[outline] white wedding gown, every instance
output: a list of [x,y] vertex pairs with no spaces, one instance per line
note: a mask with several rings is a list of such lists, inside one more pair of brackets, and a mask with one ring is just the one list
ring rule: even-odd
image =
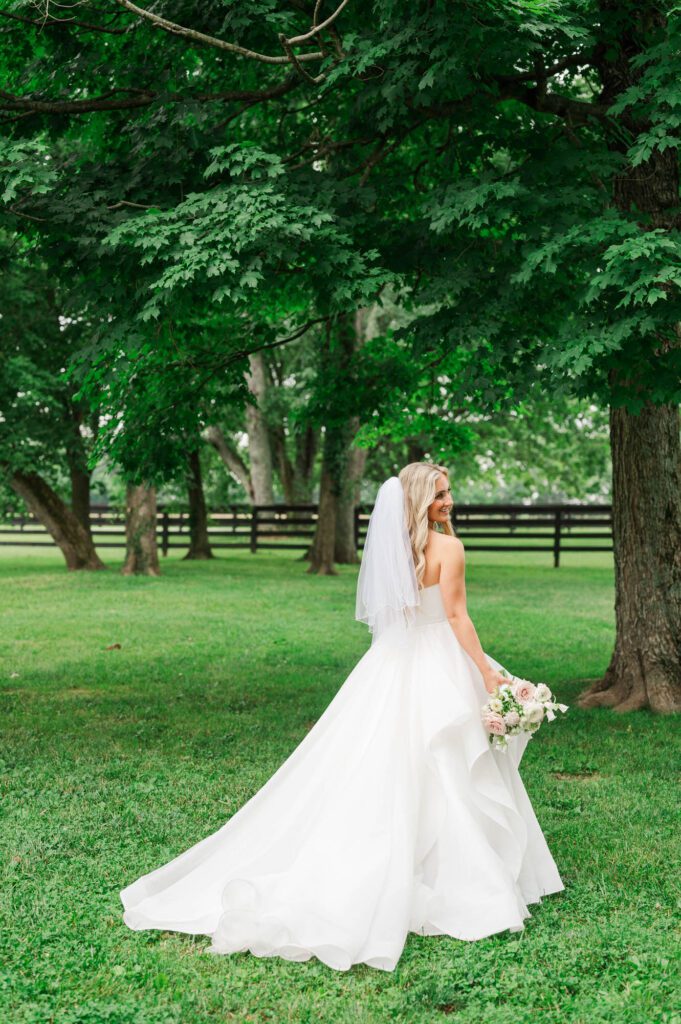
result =
[[164,866],[138,879],[121,892],[125,923],[134,930],[159,929],[212,936],[209,951],[223,954],[241,951],[303,962],[313,955],[331,968],[343,971],[360,962],[388,971],[395,969],[410,930],[421,935],[447,935],[471,942],[507,929],[522,930],[529,905],[564,887],[517,769],[528,738],[515,738],[506,754],[492,749],[481,723],[480,707],[488,698],[480,672],[458,642],[445,616],[439,584],[424,589],[406,643],[396,646],[384,636],[367,650],[311,730],[265,785],[218,830]]

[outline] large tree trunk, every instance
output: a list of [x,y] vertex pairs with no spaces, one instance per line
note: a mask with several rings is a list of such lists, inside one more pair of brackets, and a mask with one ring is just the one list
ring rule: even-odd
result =
[[288,454],[286,443],[286,432],[283,423],[270,428],[270,437],[271,449],[276,460],[277,467],[285,504],[295,504],[294,489],[295,468]]
[[[330,406],[325,427],[317,527],[312,545],[306,556],[310,562],[308,573],[335,574],[334,564],[337,525],[342,498],[344,494],[351,443],[356,431],[358,422],[355,416],[347,416],[342,406],[336,409]],[[325,349],[323,353],[323,372],[329,376],[343,372],[352,358],[358,338],[357,320],[346,316],[338,320],[336,344],[332,346],[330,332],[327,336]]]
[[295,471],[293,485],[293,503],[298,504],[310,504],[312,497],[313,470],[320,440],[320,432],[311,425],[306,425],[294,438],[295,451],[294,460]]
[[89,536],[91,536],[90,509],[90,473],[75,461],[69,460],[69,467],[71,490],[71,509]]
[[[342,564],[355,564],[359,563],[355,534],[355,510],[360,498],[360,487],[368,454],[367,450],[352,445],[349,451],[336,512],[335,547],[335,562]],[[359,418],[355,417],[350,421],[349,430],[352,436],[356,435],[360,425]]]
[[272,505],[274,500],[273,489],[272,454],[268,426],[262,411],[267,389],[267,377],[262,352],[249,355],[248,387],[254,399],[246,405],[246,420],[249,443],[250,474],[255,505]]
[[610,664],[603,679],[581,695],[581,706],[607,706],[623,712],[648,707],[657,712],[681,711],[681,451],[679,414],[677,406],[647,406],[637,416],[622,408],[612,409],[610,414],[613,467],[613,530],[616,589],[616,643]]
[[91,474],[87,465],[87,457],[81,430],[81,424],[83,420],[82,410],[76,405],[69,403],[72,432],[72,438],[67,447],[66,456],[69,471],[71,490],[71,509],[86,531],[91,537],[90,510],[90,484]]
[[188,490],[189,512],[190,546],[184,559],[197,560],[204,560],[213,558],[208,532],[208,518],[203,489],[200,456],[197,449],[188,454]]
[[70,570],[96,570],[106,568],[95,551],[91,536],[73,510],[69,508],[43,478],[32,472],[14,472],[10,478],[10,484],[15,493],[23,499],[30,510],[50,534],[60,549]]
[[[616,592],[616,642],[606,675],[580,696],[582,706],[609,706],[621,711],[650,707],[653,711],[666,712],[681,709],[681,451],[678,408],[669,405],[655,407],[647,403],[637,416],[622,407],[612,409],[610,418],[613,471],[613,534]],[[642,236],[650,227],[670,231],[681,226],[678,209],[679,181],[678,157],[674,149],[654,149],[650,158],[635,168],[625,165],[613,180],[613,198],[618,209],[639,219]],[[631,16],[621,20],[621,38],[599,51],[603,89],[600,99],[609,107],[625,89],[635,86],[642,70],[631,63],[662,16],[652,5],[632,6]],[[639,400],[637,382],[613,373],[612,382]],[[613,132],[610,145],[624,155],[630,142]],[[610,13],[619,10],[614,0],[603,0],[602,7]],[[628,125],[628,131],[643,131],[651,125]],[[661,342],[678,345],[678,338],[672,337]]]
[[249,470],[241,457],[219,427],[212,425],[204,430],[202,437],[215,448],[226,468],[244,488],[250,502],[254,504],[254,496],[253,487]]
[[156,576],[160,575],[156,531],[156,489],[145,485],[136,485],[130,484],[127,489],[126,500],[126,558],[122,571],[124,575],[138,574]]
[[[336,521],[335,560],[342,564],[357,564],[359,560],[355,536],[355,510],[360,498],[361,481],[363,477],[368,451],[351,444],[361,425],[360,416],[355,416],[350,418],[346,425],[349,446],[343,467],[344,471],[340,484]],[[353,319],[353,330],[346,342],[348,359],[355,352],[359,351],[366,341],[376,336],[384,328],[382,314],[378,306],[357,309]]]
[[334,446],[326,434],[324,452],[321,474],[317,524],[314,539],[308,555],[310,563],[307,572],[322,575],[337,575],[334,565],[338,489],[333,469],[334,461],[331,450]]
[[288,454],[286,430],[283,424],[275,428],[270,428],[271,444],[275,456],[285,503],[292,505],[311,503],[312,477],[315,456],[318,445],[318,432],[311,426],[307,426],[294,434],[293,440],[294,448],[294,456],[292,460]]

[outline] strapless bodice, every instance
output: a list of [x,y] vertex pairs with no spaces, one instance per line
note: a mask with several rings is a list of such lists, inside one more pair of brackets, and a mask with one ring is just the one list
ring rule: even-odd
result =
[[416,608],[415,613],[414,625],[423,625],[437,622],[446,621],[446,617],[439,582],[422,589],[420,593],[421,597],[420,605]]

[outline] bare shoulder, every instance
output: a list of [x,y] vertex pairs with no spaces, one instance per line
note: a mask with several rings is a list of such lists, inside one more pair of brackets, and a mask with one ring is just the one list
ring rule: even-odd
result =
[[459,548],[463,551],[463,545],[461,541],[457,536],[433,532],[433,539],[445,548]]
[[449,560],[455,560],[464,556],[464,547],[462,542],[458,537],[439,533],[434,535],[434,539],[440,552],[442,558]]

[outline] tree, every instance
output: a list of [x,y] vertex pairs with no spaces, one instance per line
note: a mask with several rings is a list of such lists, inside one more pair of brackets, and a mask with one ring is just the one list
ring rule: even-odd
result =
[[[673,109],[678,51],[674,26],[667,25],[658,7],[607,3],[594,8],[578,49],[556,32],[532,72],[496,79],[499,101],[496,142],[475,151],[479,166],[460,180],[456,193],[444,183],[428,196],[432,229],[460,246],[472,242],[479,252],[468,273],[487,277],[472,284],[478,311],[454,294],[423,332],[442,322],[449,308],[458,318],[449,340],[472,328],[493,341],[493,359],[522,388],[530,359],[543,362],[543,380],[550,385],[611,403],[617,639],[609,670],[581,699],[586,706],[607,705],[624,711],[648,706],[660,712],[681,708],[681,567],[670,551],[681,547],[681,492],[679,488],[679,304],[677,259],[679,251],[677,121]],[[530,124],[523,117],[526,108],[536,112]]]
[[[478,366],[470,364],[456,393],[499,403],[509,388],[516,400],[540,377],[545,388],[596,398],[611,405],[617,641],[606,676],[582,696],[584,704],[672,711],[681,707],[681,564],[670,552],[681,550],[681,509],[678,405],[681,395],[678,163],[678,26],[658,4],[605,3],[563,6],[553,24],[534,21],[531,34],[520,33],[507,19],[488,11],[467,39],[467,53],[443,46],[441,60],[431,59],[447,30],[439,14],[414,13],[409,81],[392,50],[388,23],[354,60],[381,68],[372,96],[374,121],[390,125],[378,154],[383,172],[381,216],[384,224],[395,223],[420,274],[419,301],[431,307],[410,326],[416,347],[438,353],[457,346],[478,354]],[[389,185],[411,173],[411,209]],[[429,153],[415,147],[413,135],[425,127],[432,141]],[[353,61],[341,63],[330,77],[352,76]],[[386,227],[387,245],[395,235]]]
[[269,432],[262,408],[265,401],[267,377],[263,354],[259,352],[249,354],[249,364],[248,385],[251,396],[246,405],[246,418],[249,443],[249,453],[253,486],[254,503],[268,505],[273,503],[273,463]]
[[123,575],[145,575],[158,576],[160,572],[156,534],[157,516],[156,493],[155,488],[145,484],[130,484],[127,489],[126,502],[126,555],[122,571]]
[[[21,499],[58,545],[70,570],[105,568],[94,548],[89,522],[89,498],[88,443],[84,434],[85,414],[72,386],[61,371],[79,342],[78,326],[61,320],[61,288],[42,263],[31,263],[26,252],[13,253],[10,261],[10,246],[3,243],[1,255],[3,265],[0,280],[0,470],[9,489]],[[70,492],[70,504],[63,496]]]
[[193,449],[187,456],[187,480],[189,504],[189,515],[190,545],[185,558],[192,560],[204,560],[213,558],[208,531],[208,518],[203,487],[200,453],[198,449]]

